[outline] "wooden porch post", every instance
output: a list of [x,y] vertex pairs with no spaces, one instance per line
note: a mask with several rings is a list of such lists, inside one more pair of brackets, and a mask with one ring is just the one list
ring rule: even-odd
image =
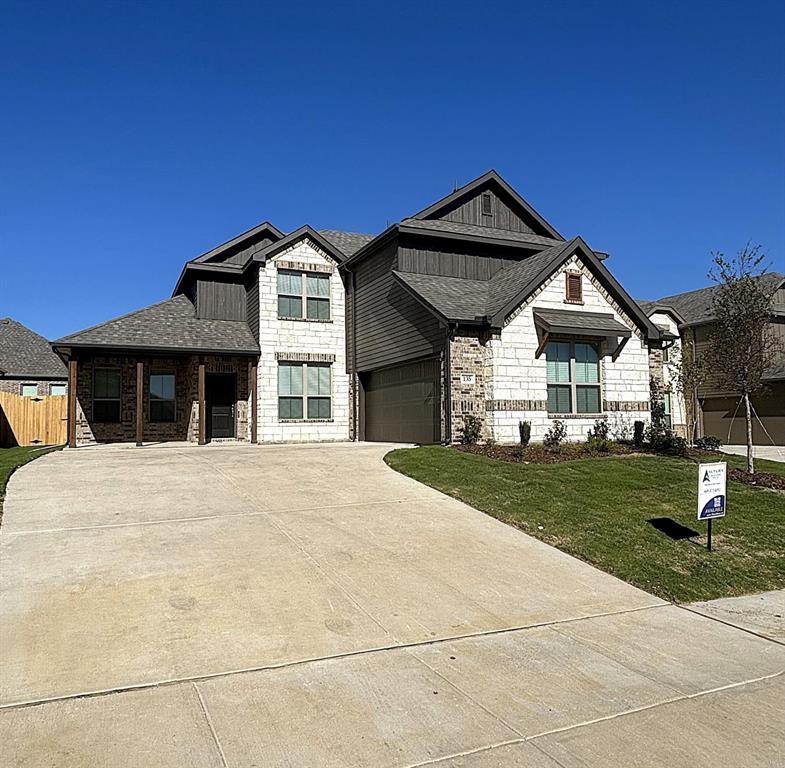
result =
[[206,415],[205,392],[205,364],[201,359],[198,368],[198,445],[206,445]]
[[143,392],[144,370],[144,364],[142,360],[137,360],[136,367],[136,446],[142,446],[143,442],[143,425],[144,405]]
[[75,448],[77,444],[76,418],[77,410],[77,359],[74,357],[70,357],[68,367],[68,447]]
[[250,440],[252,444],[257,443],[257,365],[254,359],[249,364],[249,385],[251,388],[251,436]]

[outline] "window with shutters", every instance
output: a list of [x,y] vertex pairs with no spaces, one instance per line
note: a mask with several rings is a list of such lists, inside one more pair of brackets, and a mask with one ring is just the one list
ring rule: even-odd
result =
[[566,341],[550,341],[546,346],[547,386],[547,409],[550,414],[599,414],[601,410],[601,394],[598,350],[594,344],[584,342]]
[[330,309],[330,275],[316,272],[303,272],[280,269],[277,274],[278,304],[278,319],[302,319],[320,321],[327,321],[331,320]]
[[327,420],[332,418],[331,407],[331,391],[332,381],[330,364],[289,362],[280,362],[278,370],[278,414],[280,420]]
[[582,292],[582,277],[581,273],[567,272],[565,274],[566,279],[565,288],[566,292],[565,297],[565,301],[572,303],[583,303]]

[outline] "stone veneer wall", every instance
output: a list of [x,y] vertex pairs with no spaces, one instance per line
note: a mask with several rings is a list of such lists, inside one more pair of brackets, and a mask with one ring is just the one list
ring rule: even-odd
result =
[[[258,403],[258,441],[265,442],[340,441],[349,439],[351,403],[350,376],[347,372],[345,331],[346,309],[345,288],[333,260],[306,237],[259,268],[259,336],[261,353],[257,371]],[[332,361],[332,418],[328,420],[311,420],[283,421],[278,419],[278,361],[283,359]],[[277,303],[277,272],[278,268],[313,270],[331,274],[331,317],[330,321],[283,320],[278,318]]]
[[[136,438],[136,359],[132,357],[95,356],[89,360],[79,360],[77,372],[77,446],[101,442],[134,442]],[[198,357],[149,358],[144,361],[144,408],[143,441],[198,441]],[[119,369],[121,374],[121,414],[119,423],[96,423],[92,417],[93,371],[99,367]],[[206,373],[234,373],[237,377],[236,432],[238,440],[246,440],[248,433],[248,363],[246,358],[236,357],[204,356]],[[175,373],[176,417],[174,422],[149,422],[149,377],[151,373]]]
[[[581,312],[601,312],[613,315],[615,319],[632,329],[633,333],[615,361],[609,354],[601,359],[600,369],[604,414],[617,434],[631,432],[634,420],[650,421],[648,349],[644,340],[632,321],[577,257],[573,257],[556,273],[511,317],[499,336],[491,339],[486,346],[484,386],[486,421],[490,433],[498,442],[517,442],[519,438],[518,424],[522,419],[531,422],[533,440],[540,441],[555,418],[563,419],[570,440],[583,440],[596,415],[548,415],[547,410],[546,360],[544,353],[535,357],[540,342],[533,317],[534,307],[550,308]],[[583,304],[565,303],[565,276],[566,271],[580,271],[583,275]]]

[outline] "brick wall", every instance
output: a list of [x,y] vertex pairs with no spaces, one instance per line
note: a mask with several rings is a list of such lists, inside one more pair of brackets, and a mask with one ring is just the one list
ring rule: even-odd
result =
[[67,384],[67,379],[57,380],[44,380],[32,378],[4,378],[0,377],[0,391],[19,395],[21,392],[21,384],[35,384],[37,387],[37,396],[49,396],[51,392],[50,388],[52,384],[63,385]]
[[486,410],[485,406],[486,392],[485,384],[486,368],[486,353],[487,339],[476,332],[463,332],[450,339],[449,347],[450,361],[449,371],[450,379],[450,405],[452,442],[460,442],[466,417],[470,415],[478,417],[483,425],[483,432],[486,432]]
[[[136,438],[136,359],[131,357],[96,356],[88,360],[80,360],[77,369],[77,444],[82,445],[100,442],[134,442]],[[179,357],[174,358],[151,358],[144,360],[143,419],[143,442],[172,441],[198,441],[198,357]],[[93,378],[95,369],[101,367],[119,370],[121,377],[121,398],[120,421],[116,423],[97,423],[93,417]],[[244,440],[248,439],[248,362],[246,358],[232,357],[205,356],[206,373],[234,373],[237,379],[236,428],[237,439]],[[157,373],[173,373],[175,377],[175,422],[152,422],[149,418],[149,375]]]

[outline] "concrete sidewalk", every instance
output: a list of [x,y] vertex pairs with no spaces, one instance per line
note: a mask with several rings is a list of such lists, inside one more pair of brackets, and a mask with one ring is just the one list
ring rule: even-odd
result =
[[381,460],[385,445],[254,446],[97,449],[50,454],[17,471],[10,483],[0,541],[0,644],[2,652],[0,735],[5,764],[16,766],[464,766],[772,766],[785,757],[785,723],[782,706],[785,645],[663,602],[441,494],[393,472]]
[[[753,446],[753,456],[757,459],[763,459],[773,461],[785,462],[785,446]],[[727,445],[720,448],[721,451],[729,454],[742,456],[746,457],[748,448],[744,445]]]

